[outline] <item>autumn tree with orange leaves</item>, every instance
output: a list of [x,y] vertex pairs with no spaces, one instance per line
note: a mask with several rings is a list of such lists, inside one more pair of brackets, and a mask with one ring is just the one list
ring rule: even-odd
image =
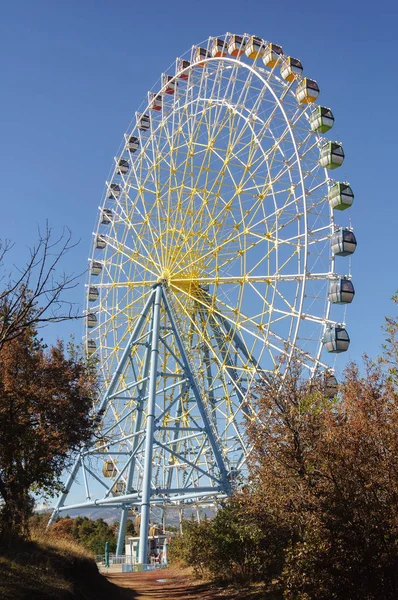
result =
[[298,367],[292,370],[281,386],[278,380],[263,389],[255,402],[258,419],[251,422],[248,431],[254,447],[253,456],[256,460],[252,473],[252,487],[243,497],[248,513],[267,513],[290,530],[289,543],[285,549],[284,564],[280,574],[285,599],[306,599],[357,598],[392,599],[398,597],[398,395],[389,371],[383,370],[380,364],[365,358],[363,375],[355,364],[349,365],[345,371],[338,399],[325,399],[320,382],[302,381]]
[[32,492],[52,493],[60,487],[60,475],[70,459],[70,454],[90,439],[96,429],[96,420],[91,413],[96,390],[96,378],[93,368],[72,344],[66,350],[62,341],[48,348],[39,336],[40,328],[44,323],[61,321],[76,317],[71,305],[64,300],[65,291],[76,284],[75,277],[62,276],[57,280],[55,272],[60,260],[71,247],[69,234],[53,242],[51,238],[49,229],[32,251],[28,264],[13,277],[3,277],[4,288],[0,295],[0,536],[27,534],[29,516],[33,507]]

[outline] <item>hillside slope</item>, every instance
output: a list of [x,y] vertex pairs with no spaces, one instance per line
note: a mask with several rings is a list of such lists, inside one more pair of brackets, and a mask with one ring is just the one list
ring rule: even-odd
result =
[[63,540],[48,540],[44,539],[36,541],[18,541],[0,549],[0,600],[121,600],[121,593],[118,587],[111,584],[99,573],[94,560],[90,557],[78,546],[71,542]]

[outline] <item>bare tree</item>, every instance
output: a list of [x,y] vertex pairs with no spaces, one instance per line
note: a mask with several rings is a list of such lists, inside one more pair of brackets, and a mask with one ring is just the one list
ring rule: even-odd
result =
[[[81,273],[69,275],[64,273],[58,274],[57,271],[63,258],[75,247],[70,230],[65,228],[60,236],[54,237],[52,230],[47,223],[43,234],[39,228],[39,239],[36,245],[30,249],[30,257],[23,268],[15,267],[16,276],[3,274],[3,288],[0,294],[0,349],[7,342],[16,338],[27,328],[31,326],[39,327],[46,323],[81,318],[75,305],[65,299],[64,294],[77,286]],[[0,244],[0,265],[4,266],[4,259],[8,252],[12,249],[12,245],[8,240]]]

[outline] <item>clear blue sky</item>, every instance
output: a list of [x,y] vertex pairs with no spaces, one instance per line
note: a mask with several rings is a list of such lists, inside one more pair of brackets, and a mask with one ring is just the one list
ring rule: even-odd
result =
[[[248,32],[281,44],[286,52],[301,59],[307,76],[317,79],[320,86],[322,103],[332,108],[336,118],[333,136],[343,142],[346,160],[339,175],[351,182],[355,195],[352,219],[359,245],[353,260],[353,278],[357,293],[354,303],[347,311],[347,326],[352,340],[350,351],[337,363],[340,368],[348,358],[358,359],[364,350],[374,355],[382,343],[381,325],[385,314],[395,312],[390,298],[398,286],[397,179],[398,175],[397,44],[398,9],[395,0],[330,2],[286,0],[282,3],[258,0],[142,1],[67,0],[2,2],[0,29],[0,71],[1,75],[0,148],[2,212],[0,237],[14,240],[13,260],[20,264],[26,255],[26,246],[33,244],[37,236],[36,224],[44,224],[46,218],[56,229],[66,225],[81,242],[63,266],[70,271],[83,271],[86,267],[97,209],[113,158],[134,112],[160,75],[180,54],[207,37],[225,32]],[[81,325],[60,328],[62,336],[72,329],[80,336]],[[76,301],[83,301],[84,291],[82,284],[73,296]]]

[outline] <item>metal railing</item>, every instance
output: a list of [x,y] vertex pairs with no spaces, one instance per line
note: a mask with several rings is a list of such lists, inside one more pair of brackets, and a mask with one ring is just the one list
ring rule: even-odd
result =
[[[166,566],[158,562],[153,562],[146,564],[139,563],[137,557],[129,555],[118,555],[110,553],[109,556],[109,567],[116,565],[120,565],[122,568],[122,572],[145,571],[158,569]],[[95,561],[98,567],[102,569],[107,568],[106,562],[106,558],[105,554],[101,555],[95,555]]]

